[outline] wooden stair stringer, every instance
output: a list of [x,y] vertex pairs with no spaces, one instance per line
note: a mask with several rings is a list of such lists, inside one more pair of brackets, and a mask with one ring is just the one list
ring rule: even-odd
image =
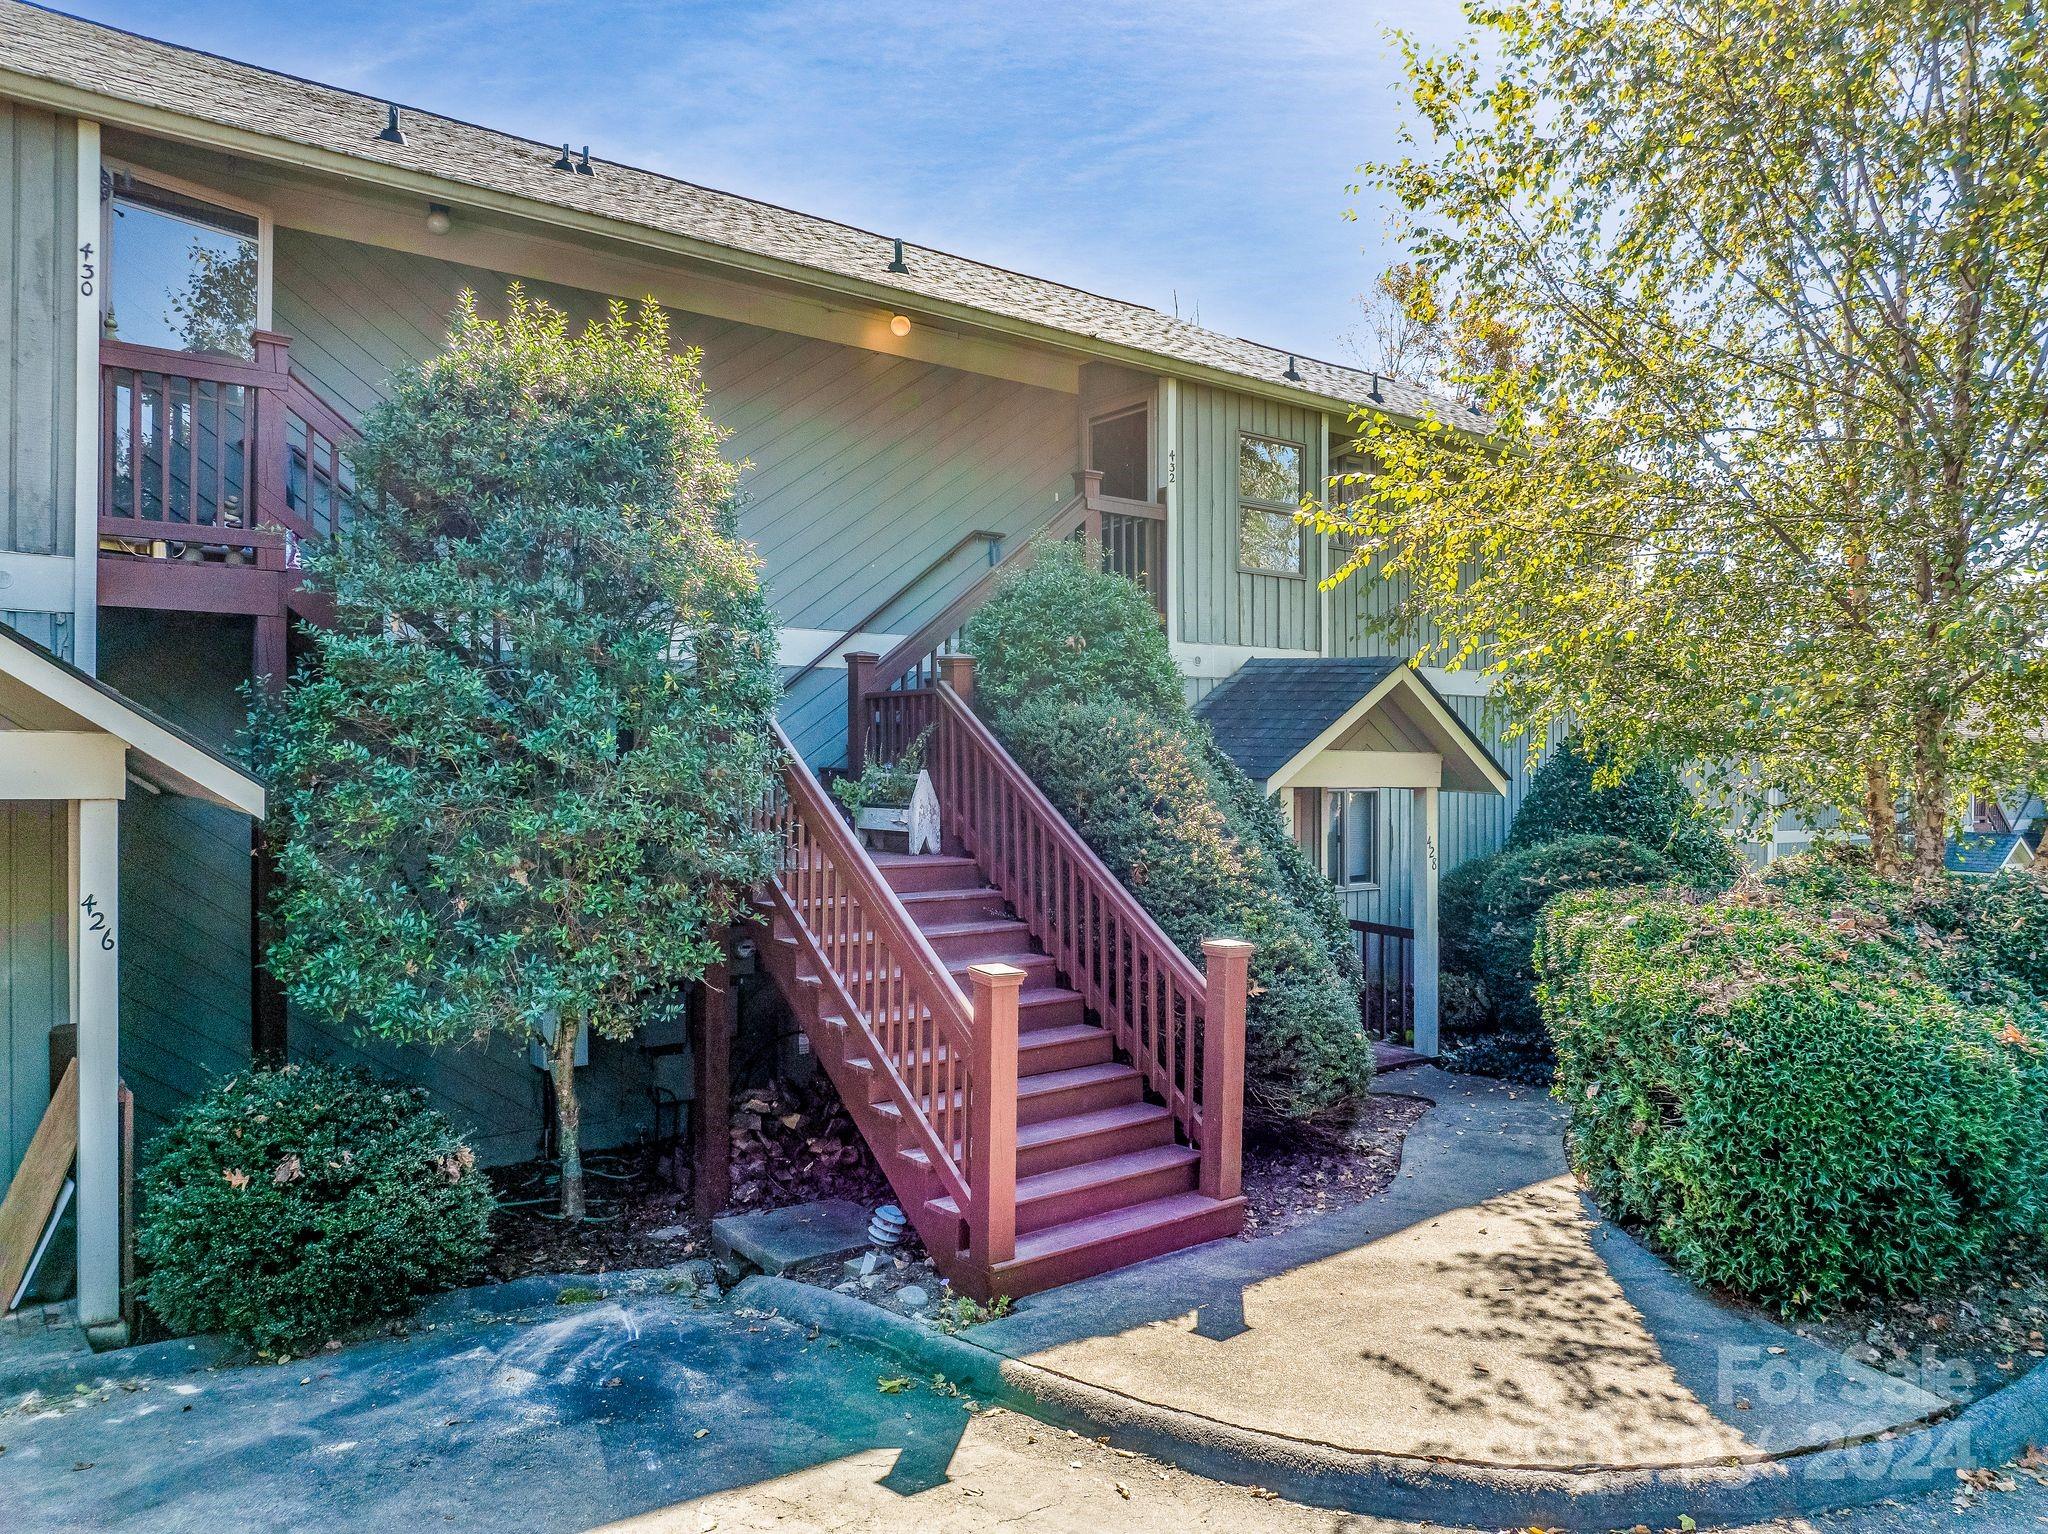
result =
[[830,1078],[886,1178],[898,1204],[923,1241],[935,1267],[958,1289],[979,1294],[985,1286],[985,1277],[970,1271],[959,1222],[947,1219],[932,1205],[947,1193],[943,1182],[922,1155],[905,1155],[916,1146],[916,1137],[907,1133],[900,1116],[875,1100],[875,1072],[858,1064],[848,1046],[859,1038],[832,1005],[822,962],[774,894],[762,902],[766,930],[756,946],[763,969],[770,975],[810,1042],[814,1056]]

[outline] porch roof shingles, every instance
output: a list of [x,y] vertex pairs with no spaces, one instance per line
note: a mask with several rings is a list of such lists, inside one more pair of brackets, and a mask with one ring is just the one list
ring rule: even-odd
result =
[[[403,145],[381,140],[387,105],[381,100],[136,35],[13,0],[0,0],[0,68],[135,105],[505,195],[595,215],[918,298],[950,304],[1285,388],[1289,352],[1203,329],[1150,308],[906,243],[907,273],[890,273],[891,237],[594,157],[591,177],[554,170],[561,148],[406,107]],[[1375,386],[1375,374],[1295,355],[1300,392],[1348,405],[1364,403]],[[1446,420],[1463,420],[1464,408],[1390,376],[1377,379],[1382,404],[1393,413],[1419,417],[1432,408]]]
[[1219,746],[1255,783],[1263,783],[1287,764],[1404,662],[1396,656],[1299,659],[1252,658],[1198,702],[1197,711],[1207,720]]
[[2021,833],[1961,832],[1951,837],[1945,849],[1944,864],[1949,873],[1986,875],[2000,872],[2023,841]]

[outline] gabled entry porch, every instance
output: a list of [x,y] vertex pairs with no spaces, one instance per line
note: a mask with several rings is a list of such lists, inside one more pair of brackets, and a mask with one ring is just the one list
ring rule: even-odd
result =
[[[0,953],[0,1043],[10,1089],[0,1107],[0,1183],[21,1182],[0,1209],[0,1275],[15,1277],[24,1264],[22,1242],[39,1243],[48,1217],[48,1185],[69,1167],[70,1126],[54,1121],[37,1144],[37,1132],[62,1081],[50,1032],[68,1024],[74,1040],[78,1322],[97,1343],[121,1339],[120,1000],[120,807],[132,782],[147,792],[195,796],[260,819],[265,804],[263,787],[249,774],[41,647],[0,626],[0,830],[0,888],[6,891],[5,951]],[[10,1281],[0,1311],[14,1303]]]
[[1339,891],[1351,915],[1366,974],[1361,1019],[1390,1050],[1406,1045],[1425,1058],[1438,1054],[1440,799],[1444,791],[1505,795],[1508,773],[1420,672],[1398,657],[1252,658],[1197,704],[1222,749],[1268,794],[1277,796],[1298,844]]

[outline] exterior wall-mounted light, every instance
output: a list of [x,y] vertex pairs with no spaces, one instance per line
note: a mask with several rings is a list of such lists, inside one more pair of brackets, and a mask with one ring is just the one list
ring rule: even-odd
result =
[[893,334],[900,338],[908,335],[912,327],[912,323],[908,316],[899,313],[894,315],[889,322],[889,327]]
[[430,233],[438,236],[447,234],[451,227],[451,211],[448,206],[440,203],[430,203],[424,225]]

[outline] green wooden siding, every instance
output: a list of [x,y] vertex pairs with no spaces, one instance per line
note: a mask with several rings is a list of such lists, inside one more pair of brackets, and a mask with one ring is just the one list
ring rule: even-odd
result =
[[76,228],[77,134],[72,120],[0,101],[0,221],[0,294],[0,444],[0,551],[49,555],[71,553],[75,478],[73,449],[76,415],[75,257],[72,247]]
[[63,804],[0,802],[0,1186],[10,1179],[38,1125],[49,1100],[48,1035],[52,1027],[68,1020],[67,811]]
[[[858,620],[938,554],[975,527],[1021,535],[1067,499],[1079,457],[1076,401],[1071,395],[728,321],[676,312],[672,317],[678,342],[701,348],[712,416],[731,434],[726,454],[749,465],[742,479],[741,531],[758,548],[777,621],[786,627],[835,631]],[[356,415],[372,406],[392,371],[439,349],[458,293],[470,287],[492,308],[511,279],[501,274],[280,228],[276,236],[275,324],[293,338],[292,361],[341,407]],[[830,756],[843,725],[843,671],[812,677],[785,710],[785,721],[807,750]],[[964,551],[874,624],[879,632],[903,632],[936,611],[986,567],[979,548]],[[601,312],[602,295],[528,284],[579,320]]]
[[[203,801],[131,785],[121,811],[121,1069],[135,1094],[139,1140],[145,1141],[181,1103],[249,1064],[251,1036],[250,823],[246,816]],[[249,670],[252,636],[250,619],[104,608],[100,615],[100,676],[123,694],[217,748],[232,748],[245,717],[237,685]]]
[[1178,638],[1187,642],[1315,652],[1320,646],[1318,582],[1324,570],[1319,542],[1305,533],[1305,572],[1301,578],[1245,573],[1238,568],[1238,452],[1243,433],[1300,444],[1307,488],[1319,486],[1327,470],[1326,433],[1319,413],[1206,387],[1184,384],[1178,391],[1178,585],[1181,610]]

